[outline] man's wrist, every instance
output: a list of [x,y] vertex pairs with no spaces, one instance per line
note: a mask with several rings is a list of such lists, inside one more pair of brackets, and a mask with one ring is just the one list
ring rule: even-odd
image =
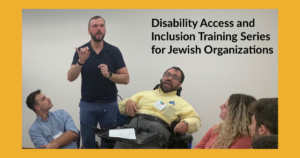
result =
[[78,65],[83,66],[85,62],[80,61],[80,59],[77,61]]
[[127,99],[125,103],[125,104],[130,100],[132,99]]
[[189,123],[185,120],[181,121],[184,122],[187,126],[188,124]]
[[110,79],[112,76],[112,72],[108,72],[109,75],[108,75],[107,79]]
[[49,145],[53,147],[50,148],[58,149],[59,147],[56,141],[52,141],[54,142],[50,142]]

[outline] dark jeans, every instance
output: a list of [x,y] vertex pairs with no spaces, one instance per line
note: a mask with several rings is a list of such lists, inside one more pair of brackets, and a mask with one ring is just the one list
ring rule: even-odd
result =
[[[118,108],[117,102],[105,103],[100,104],[84,102],[85,101],[80,101],[79,105],[80,107],[80,127],[82,139],[82,142],[83,148],[95,148],[95,134],[93,130],[92,131],[92,126],[93,126],[97,127],[98,121],[101,129],[109,129],[115,127]],[[109,143],[102,139],[101,140],[101,148],[106,148],[110,144]]]

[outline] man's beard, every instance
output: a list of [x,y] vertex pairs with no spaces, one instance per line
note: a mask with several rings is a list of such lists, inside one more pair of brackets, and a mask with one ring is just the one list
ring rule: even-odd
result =
[[258,128],[256,126],[255,133],[252,134],[252,141],[260,137],[260,136],[258,132]]
[[160,86],[161,90],[165,93],[168,93],[173,91],[177,91],[178,87],[179,89],[179,83],[177,86],[173,86],[172,82],[169,80],[164,81],[167,82],[167,81],[171,83],[172,87],[168,89],[165,88],[162,82],[162,78],[160,81]]
[[91,38],[96,42],[100,42],[103,41],[104,37],[105,37],[105,33],[102,33],[102,38],[98,39],[100,38],[96,38],[96,37],[98,33],[98,32],[95,34],[91,34]]

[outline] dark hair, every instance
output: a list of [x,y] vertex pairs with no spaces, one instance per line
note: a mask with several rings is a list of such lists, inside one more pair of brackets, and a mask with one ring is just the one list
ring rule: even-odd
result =
[[255,149],[278,149],[278,135],[265,135],[267,136],[262,136],[256,139],[252,142],[252,148]]
[[41,93],[41,90],[37,90],[33,92],[27,97],[26,102],[26,103],[28,107],[29,108],[35,112],[35,107],[34,109],[35,105],[37,105],[37,102],[35,98],[36,96],[37,95]]
[[174,67],[174,66],[170,68],[165,71],[164,74],[165,75],[168,70],[173,69],[174,69],[181,72],[180,84],[181,83],[183,83],[185,77],[183,71],[178,67]]
[[251,112],[254,116],[256,121],[256,128],[258,128],[262,125],[267,126],[265,127],[269,130],[270,134],[274,134],[277,135],[278,133],[278,98],[262,98],[253,103],[252,107],[251,108]]
[[104,21],[105,22],[104,18],[103,18],[100,16],[97,15],[93,17],[89,20],[88,27],[89,30],[90,26],[90,21],[94,19],[97,19],[102,18]]

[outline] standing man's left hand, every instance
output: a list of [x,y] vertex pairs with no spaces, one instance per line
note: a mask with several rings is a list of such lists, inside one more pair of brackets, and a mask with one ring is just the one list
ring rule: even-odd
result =
[[97,67],[100,68],[102,75],[106,78],[110,77],[109,76],[108,68],[106,64],[101,64]]
[[182,121],[176,125],[174,129],[174,133],[177,133],[186,134],[188,130],[188,124],[186,124],[186,123]]

